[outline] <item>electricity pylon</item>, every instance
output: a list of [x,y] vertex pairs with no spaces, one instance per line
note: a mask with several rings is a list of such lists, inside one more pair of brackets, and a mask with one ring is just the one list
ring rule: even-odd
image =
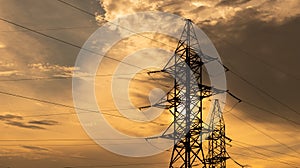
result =
[[214,100],[214,104],[213,109],[211,115],[209,127],[210,133],[207,139],[208,141],[208,153],[206,157],[206,162],[208,166],[206,167],[211,168],[226,168],[226,160],[230,158],[227,154],[226,147],[226,140],[232,141],[231,140],[231,139],[227,137],[226,138],[225,129],[225,124],[222,112],[220,107],[219,100],[215,99],[217,100]]
[[[174,87],[167,93],[167,97],[160,100],[152,106],[167,108],[172,114],[174,118],[173,122],[163,134],[160,138],[168,138],[174,140],[174,145],[170,162],[169,167],[172,168],[178,167],[183,168],[189,168],[201,165],[205,168],[208,167],[206,158],[202,143],[204,139],[203,134],[209,131],[208,126],[204,127],[205,123],[203,121],[203,99],[207,98],[213,95],[226,92],[226,91],[217,89],[203,84],[203,66],[207,63],[216,59],[202,53],[199,42],[192,24],[191,20],[187,19],[185,25],[176,49],[172,58],[168,62],[166,66],[160,71],[153,71],[149,73],[155,73],[164,72],[172,75],[174,79]],[[170,129],[172,130],[172,133],[168,133]]]

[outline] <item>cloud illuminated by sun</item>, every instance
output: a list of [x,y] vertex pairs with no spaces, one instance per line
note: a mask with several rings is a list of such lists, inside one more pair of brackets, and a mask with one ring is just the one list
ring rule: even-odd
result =
[[0,43],[0,49],[6,48],[6,45]]

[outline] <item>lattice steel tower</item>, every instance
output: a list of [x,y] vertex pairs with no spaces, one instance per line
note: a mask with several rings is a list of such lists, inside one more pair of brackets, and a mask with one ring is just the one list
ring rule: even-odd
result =
[[[199,42],[192,24],[191,20],[187,19],[185,25],[176,49],[172,58],[168,62],[166,66],[160,71],[154,71],[149,73],[165,72],[172,75],[174,79],[174,87],[168,92],[167,97],[162,99],[157,103],[151,106],[167,108],[172,113],[174,120],[172,124],[168,129],[160,138],[169,138],[174,140],[174,146],[169,166],[171,168],[179,167],[182,168],[189,168],[202,165],[202,167],[210,167],[210,160],[206,159],[207,152],[204,151],[202,142],[205,140],[202,133],[209,133],[208,123],[204,129],[205,124],[203,121],[203,99],[207,98],[213,95],[226,92],[203,84],[203,66],[210,61],[214,61],[217,60],[202,53]],[[172,133],[168,133],[170,129],[173,129]],[[211,142],[213,145],[215,142]]]
[[206,157],[206,162],[208,166],[206,167],[211,168],[226,168],[226,160],[230,158],[227,154],[226,149],[226,140],[231,141],[231,139],[225,136],[225,124],[221,109],[219,104],[219,100],[215,99],[217,100],[214,100],[214,104],[210,120],[209,128],[211,133],[209,135],[207,139],[208,141],[208,153]]

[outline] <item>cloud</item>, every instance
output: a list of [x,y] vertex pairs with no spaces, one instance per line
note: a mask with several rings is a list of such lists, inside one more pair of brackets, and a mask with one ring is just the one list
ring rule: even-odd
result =
[[25,146],[21,146],[24,148],[37,151],[49,151],[49,149],[36,146],[31,146],[23,145]]
[[10,67],[14,66],[14,63],[12,63],[4,62],[0,61],[0,65],[1,69],[3,67]]
[[17,75],[19,71],[15,70],[11,70],[9,71],[0,71],[0,76],[10,76]]
[[35,63],[31,64],[28,64],[28,68],[34,71],[41,72],[44,74],[46,74],[54,76],[72,76],[74,70],[77,70],[78,68],[71,66],[64,66],[58,65],[47,63]]
[[[151,11],[156,10],[178,14],[186,18],[190,18],[196,23],[201,23],[214,25],[221,22],[225,23],[239,16],[239,12],[243,12],[249,10],[255,10],[255,15],[247,16],[249,17],[268,22],[274,22],[281,23],[285,21],[290,18],[294,17],[299,16],[300,12],[300,1],[296,0],[229,0],[221,0],[223,1],[215,0],[199,0],[183,1],[179,0],[165,1],[161,1],[145,0],[143,1],[131,0],[117,3],[112,0],[102,0],[101,5],[105,11],[104,17],[109,20],[113,19],[119,16],[136,12],[145,11]],[[128,5],[122,5],[126,2]]]
[[2,44],[0,44],[0,49],[5,48],[6,48],[6,45]]
[[36,129],[44,129],[46,128],[42,127],[38,125],[50,126],[59,125],[59,122],[54,120],[32,120],[27,122],[25,121],[21,122],[15,120],[23,120],[23,117],[18,115],[10,114],[6,114],[4,115],[0,115],[0,121],[4,121],[5,123],[5,124],[19,127],[23,128]]
[[11,114],[8,114],[4,115],[0,115],[0,119],[1,121],[5,121],[9,120],[16,119],[20,120],[24,118],[23,117],[16,115]]
[[50,125],[48,126],[52,125],[50,126],[54,125],[58,125],[59,123],[59,122],[52,120],[33,120],[28,122],[29,124],[40,125]]
[[6,124],[9,125],[10,125],[22,128],[35,129],[44,129],[46,128],[34,125],[30,125],[22,122],[14,121],[7,121]]
[[0,115],[0,121],[4,121],[7,125],[15,126],[23,128],[34,129],[46,129],[44,128],[39,126],[33,125],[28,122],[29,124],[28,124],[25,122],[15,121],[18,120],[23,120],[23,117],[18,115],[10,114],[6,114],[4,115]]

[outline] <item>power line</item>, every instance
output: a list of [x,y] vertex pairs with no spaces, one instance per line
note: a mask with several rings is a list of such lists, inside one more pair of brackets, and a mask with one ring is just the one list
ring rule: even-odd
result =
[[[222,65],[229,71],[233,74],[240,78],[241,80],[245,81],[245,82],[261,92],[277,102],[278,103],[292,111],[300,115],[300,112],[297,111],[288,105],[284,103],[278,99],[268,93],[262,89],[261,89],[250,82],[237,73],[229,69],[224,65],[220,62],[218,62]],[[300,124],[292,120],[277,114],[269,110],[267,110],[263,108],[257,106],[253,104],[248,102],[249,101],[245,101],[246,104],[253,106],[261,110],[265,111],[274,115],[281,118],[291,122],[295,124],[300,125]],[[89,12],[71,4],[62,0],[56,0],[75,9],[91,16],[95,17],[95,15]],[[128,28],[121,26],[109,21],[104,19],[106,21],[129,31],[134,33],[133,31],[128,29]],[[157,41],[157,40],[149,38],[146,36],[140,35],[143,37],[147,38],[151,40]],[[161,43],[168,46],[170,45],[160,42]]]
[[[274,100],[285,107],[296,113],[300,115],[300,113],[288,105],[282,102],[273,96],[256,86],[247,80],[237,73],[232,71],[228,69],[229,71],[253,87],[260,91]],[[89,15],[95,17],[95,15],[87,11],[80,8],[69,3],[62,0],[56,0],[67,5],[73,8]],[[108,22],[116,25],[121,27],[134,33],[134,32],[125,27],[121,26],[109,21],[104,19],[104,20]],[[150,38],[152,40],[156,41],[158,40],[152,39]],[[149,37],[146,36],[142,36],[147,38]],[[168,45],[164,43],[163,43],[161,44]],[[224,66],[223,63],[222,65]]]
[[[75,27],[77,26],[71,27],[60,27],[48,28],[44,28],[36,29],[34,30],[41,31],[52,31],[61,30],[65,30],[80,29],[85,29],[90,28],[90,29],[98,27],[97,25],[92,25],[94,26],[79,26]],[[24,30],[24,29],[22,30],[1,30],[0,32],[5,32],[9,33],[16,32],[24,32],[29,30]]]
[[264,111],[280,118],[290,122],[297,125],[300,125],[300,123],[297,122],[286,117],[273,112],[273,111],[266,109],[262,107],[256,105],[248,101],[244,101],[242,102],[253,107],[262,111]]
[[[254,57],[262,63],[268,67],[272,69],[280,72],[286,75],[291,77],[293,79],[299,80],[300,78],[296,76],[291,74],[284,71],[278,67],[267,62],[262,59],[255,54],[252,54],[245,50],[241,48],[227,40],[223,38],[221,41],[229,46],[230,46],[235,49],[239,50],[239,51],[244,54],[243,55],[251,57]],[[220,39],[222,38],[217,35],[208,31],[207,29],[206,32],[207,32],[211,35],[219,39]],[[239,17],[238,15],[235,16]]]
[[247,146],[259,149],[267,151],[274,153],[288,156],[293,157],[299,159],[299,157],[297,156],[282,152],[268,149],[268,148],[263,147],[249,144],[247,143],[236,140],[232,140],[232,142],[240,144],[248,145]]
[[[300,125],[300,123],[297,122],[286,117],[273,112],[273,111],[266,109],[262,107],[256,105],[248,101],[241,99],[239,99],[241,100],[237,102],[228,110],[224,110],[224,113],[222,114],[226,114],[230,112],[235,109],[235,108],[238,104],[243,103],[247,105],[251,106],[257,109],[271,114],[277,117],[285,120],[294,124],[299,125]],[[221,102],[225,104],[227,103],[223,102]]]
[[[248,154],[244,154],[232,152],[229,152],[234,155],[238,155],[250,158],[258,159],[272,162],[275,162],[287,165],[295,168],[300,168],[293,165],[290,164],[290,163],[279,161],[274,159],[270,159],[270,157],[260,157],[255,155],[255,156],[250,155]],[[246,165],[245,167],[252,167],[247,165]]]
[[[1,94],[4,94],[17,97],[23,98],[31,100],[37,101],[54,105],[57,105],[69,108],[73,108],[82,110],[86,111],[95,112],[99,112],[97,111],[93,111],[76,107],[73,107],[71,106],[58,103],[50,102],[51,101],[42,100],[34,98],[32,98],[20,95],[13,94],[5,92],[0,91]],[[38,34],[52,39],[63,43],[66,44],[70,45],[77,48],[84,49],[76,45],[65,41],[48,35],[37,31],[26,27],[18,24],[11,21],[5,20],[7,19],[0,18],[0,20],[2,20],[6,22],[17,26],[28,30]],[[259,88],[254,85],[245,79],[243,78],[239,75],[238,74],[231,71],[234,74],[249,84],[250,84],[256,88],[260,90],[264,93],[265,93],[274,99],[274,97],[273,97]],[[124,63],[124,62],[121,61],[110,57],[104,56],[105,57],[106,57],[113,60]],[[275,99],[278,103],[285,105],[279,101],[280,100]],[[137,66],[133,65],[129,64],[132,66],[136,67]],[[113,115],[111,114],[106,114],[109,115]],[[292,110],[294,109],[289,108]],[[57,0],[60,1],[62,0]],[[91,52],[93,52],[92,50]],[[127,62],[126,64],[128,64]]]
[[[5,20],[3,21],[10,22],[6,20]],[[1,20],[3,20],[2,18]],[[17,24],[16,26],[18,26]],[[62,42],[61,40],[60,42]],[[61,0],[59,0],[59,1],[60,1]],[[39,34],[39,33],[38,32],[38,34]],[[72,44],[72,46],[73,46],[73,45]],[[74,45],[74,47],[75,47],[75,46]],[[279,103],[280,103],[280,102],[279,101]],[[283,105],[283,104],[282,103],[282,105]],[[73,106],[73,108],[74,108],[74,107]]]
[[[270,158],[270,156],[266,154],[259,152],[256,151],[250,148],[248,148],[242,145],[238,144],[235,144],[241,148],[245,149],[246,151],[250,151],[254,153],[258,154],[267,158]],[[286,164],[291,166],[295,166],[292,164],[297,164],[293,162],[289,163],[285,161],[278,159],[277,160],[276,158],[276,162]],[[274,161],[275,161],[275,159],[270,159]]]
[[[300,112],[297,111],[288,105],[284,103],[279,100],[262,89],[256,86],[252,83],[247,80],[237,73],[228,69],[230,72],[238,77],[242,80],[244,81],[261,92],[268,96],[280,104],[294,112],[300,115]],[[89,12],[84,10],[69,3],[62,0],[56,0],[67,5],[73,8],[89,15],[95,17],[95,15]],[[128,30],[134,33],[134,32],[125,27],[118,25],[105,19],[104,20],[117,26],[119,26],[124,29]],[[152,40],[157,41],[157,40],[149,38]],[[167,45],[167,44],[160,42],[161,43],[165,45]],[[143,36],[143,37],[148,38],[147,36]],[[223,65],[222,63],[221,65]]]
[[[264,135],[280,144],[293,151],[299,154],[300,154],[299,152],[290,147],[274,138],[268,134],[267,134],[264,132],[260,130],[251,124],[243,120],[239,117],[232,113],[229,114],[233,115],[236,118],[244,122],[250,126]],[[270,151],[276,153],[283,154],[293,157],[298,158],[297,156],[291,155],[284,153],[280,152],[267,149],[260,147],[254,146],[252,147],[256,147],[264,150]],[[242,102],[249,103],[242,100],[240,101],[233,106],[230,110],[231,111],[227,111],[226,113],[232,111],[236,106],[237,104],[238,106],[239,102]],[[233,142],[237,142],[244,143],[239,141],[234,140]],[[251,103],[250,105],[252,105]],[[264,108],[263,110],[265,110]],[[245,142],[244,144],[246,144]]]
[[[151,39],[149,40],[154,41],[173,48],[174,47],[167,44],[160,41],[156,40],[152,38],[150,38],[141,34],[138,34],[135,32],[126,27],[123,26],[110,21],[103,18],[103,20],[109,23],[119,27],[130,32],[142,37],[146,38],[147,39]],[[80,8],[72,4],[62,0],[57,0],[57,1],[62,3],[72,8],[82,12],[93,17],[96,17],[96,15]]]
[[[237,73],[234,72],[230,70],[231,74],[232,73],[250,85],[263,93],[277,102],[282,105],[294,112],[300,115],[300,113],[288,105],[282,102],[273,96],[256,86],[241,76]],[[45,34],[34,30],[23,26],[12,22],[2,18],[0,18],[0,20],[2,20],[9,23],[28,30],[44,36],[61,42],[72,46],[77,48],[84,49],[80,47],[71,43],[65,41]],[[95,15],[90,13],[75,6],[69,3],[65,2],[61,0],[58,0],[58,1],[70,6],[71,7],[81,11],[88,14],[92,16],[96,16]],[[104,57],[115,60],[116,61],[124,63],[121,61],[110,57],[104,56]],[[130,65],[136,67],[135,65],[130,64]],[[148,38],[147,36],[143,36],[143,37]],[[154,40],[154,39],[149,38],[149,39]],[[290,120],[290,121],[295,123],[295,122]],[[126,63],[125,64],[129,65],[128,63]],[[162,43],[166,45],[168,44]],[[143,69],[139,67],[138,67],[138,68]],[[114,23],[112,22],[111,22],[109,23]],[[276,115],[275,112],[274,114]],[[124,28],[123,26],[122,28]],[[93,52],[92,50],[91,52]]]
[[242,81],[246,82],[246,83],[259,91],[272,99],[281,105],[285,107],[299,115],[300,115],[300,112],[297,111],[290,106],[284,103],[278,99],[262,89],[258,87],[254,84],[237,73],[228,69],[229,71],[230,72],[242,80]]
[[79,76],[76,75],[72,76],[59,76],[43,77],[26,78],[12,79],[4,79],[0,80],[0,82],[8,82],[13,81],[11,82],[18,81],[31,81],[38,80],[36,81],[45,80],[53,80],[51,79],[58,80],[64,79],[81,78],[87,78],[100,77],[104,77],[121,76],[131,75],[140,74],[145,74],[140,72],[139,72],[137,73],[120,74],[105,74],[95,75]]
[[115,167],[130,166],[138,166],[157,165],[167,164],[169,162],[158,162],[156,163],[134,163],[122,164],[106,165],[91,165],[87,166],[89,165],[79,166],[67,166],[63,168],[78,168],[93,167]]
[[[233,115],[236,118],[244,122],[250,126],[255,129],[269,138],[270,138],[280,144],[295,152],[299,154],[299,152],[290,147],[285,144],[281,142],[269,135],[255,127],[251,124],[245,121],[243,121],[243,120],[232,113],[229,114]],[[241,102],[247,103],[249,102],[246,102],[242,100],[240,101],[233,106],[230,110],[226,111],[225,112],[225,113],[229,113],[230,112]],[[291,155],[289,156],[294,157],[299,158],[295,156],[293,156],[295,155]],[[253,107],[260,108],[258,105],[257,107],[255,106]],[[283,117],[276,115],[277,116],[281,118]],[[266,109],[262,109],[260,110],[264,110]],[[299,123],[295,123],[298,124],[299,126]],[[250,105],[252,105],[251,102]],[[276,151],[271,151],[273,152],[274,152]],[[281,152],[276,152],[279,153]],[[269,112],[268,110],[267,112]],[[235,142],[237,142],[236,140]],[[265,150],[267,150],[266,148]],[[270,151],[272,150],[268,150]]]
[[264,135],[270,139],[271,139],[281,145],[294,152],[298,154],[300,154],[300,152],[299,152],[287,145],[281,142],[268,134],[261,130],[257,128],[248,122],[242,119],[236,115],[232,113],[230,113],[230,114],[244,123],[248,125],[259,132]]
[[[5,91],[0,91],[0,94],[16,97],[33,101],[35,101],[39,102],[53,105],[58,106],[59,106],[72,109],[76,109],[88,112],[97,113],[99,113],[101,114],[116,117],[128,119],[128,118],[121,115],[117,115],[105,112],[101,112],[96,110],[92,110],[78,107],[76,107],[64,104],[50,101],[46,100],[39,99],[31,97],[24,96],[12,93],[4,92]],[[62,115],[62,113],[58,113],[60,114],[47,114],[26,116],[28,117],[45,116],[58,115]],[[158,123],[153,121],[149,121],[149,123],[157,124],[158,125],[162,126],[168,124]],[[108,109],[106,110],[100,110],[103,111],[119,111],[116,109],[117,110],[112,109]],[[125,109],[120,109],[123,110],[127,110],[136,109],[134,108],[129,108]],[[71,113],[63,113],[66,114],[71,114]]]
[[98,53],[88,49],[84,48],[72,43],[58,38],[41,32],[27,27],[14,22],[0,17],[0,21],[1,20],[12,25],[14,25],[21,28],[25,29],[29,31],[37,34],[48,38],[62,43],[82,50],[87,51],[94,54],[103,56],[104,57],[111,60],[125,64],[142,70],[144,69],[140,67],[129,63],[125,62],[122,61],[105,55],[102,55]]
[[[13,142],[11,141],[18,142],[45,142],[43,141],[47,142],[51,141],[52,142],[63,142],[78,141],[78,142],[85,141],[89,141],[93,140],[88,138],[86,139],[80,138],[82,139],[76,138],[61,138],[59,139],[0,139],[0,142]],[[97,140],[105,140],[109,141],[122,140],[127,141],[125,140],[140,139],[145,139],[143,138],[124,138],[120,139],[106,138],[103,138],[99,139],[94,139]]]
[[246,167],[235,160],[235,159],[231,157],[229,153],[226,151],[226,153],[231,160],[236,164],[241,167],[243,168]]

